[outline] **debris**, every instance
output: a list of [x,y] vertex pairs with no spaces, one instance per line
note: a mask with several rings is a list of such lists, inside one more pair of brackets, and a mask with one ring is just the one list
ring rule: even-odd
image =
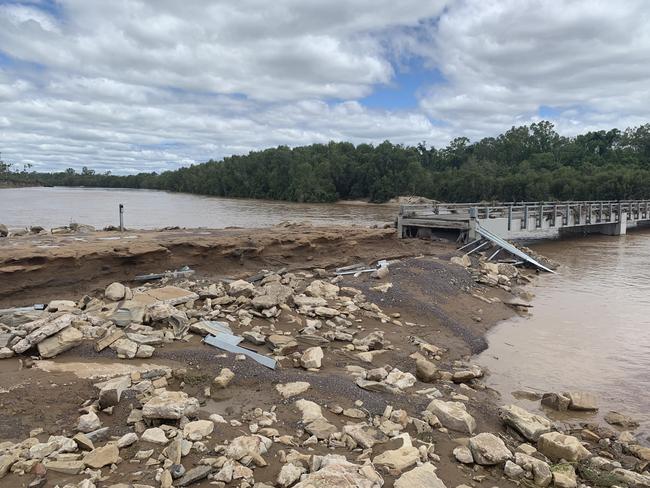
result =
[[276,369],[276,362],[275,360],[244,348],[224,341],[220,338],[215,336],[209,335],[203,339],[204,342],[214,347],[236,354],[244,354],[257,362],[271,369]]
[[195,274],[195,270],[192,269],[186,266],[174,271],[168,271],[161,273],[155,273],[135,276],[134,280],[139,282],[152,281],[161,279],[166,278],[170,278],[174,279],[179,278],[188,278]]

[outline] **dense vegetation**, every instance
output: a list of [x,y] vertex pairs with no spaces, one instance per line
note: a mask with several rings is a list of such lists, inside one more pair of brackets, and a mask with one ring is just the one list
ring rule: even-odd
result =
[[97,173],[85,167],[80,174],[71,169],[57,173],[39,173],[28,171],[13,171],[5,164],[0,166],[0,182],[37,183],[45,185],[144,188],[232,197],[260,198],[306,202],[324,202],[342,199],[366,199],[379,203],[400,195],[418,195],[445,201],[476,201],[628,199],[650,198],[650,124],[628,129],[591,132],[574,137],[561,137],[550,122],[540,122],[528,126],[514,127],[498,137],[489,137],[473,143],[464,137],[454,139],[444,148],[427,147],[423,142],[413,147],[384,142],[378,145],[335,142],[292,148],[284,146],[226,158],[172,171],[124,176]]

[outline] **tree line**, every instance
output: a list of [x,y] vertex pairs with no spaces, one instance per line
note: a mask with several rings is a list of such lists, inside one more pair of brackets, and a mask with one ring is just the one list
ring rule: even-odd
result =
[[219,196],[309,202],[364,199],[373,202],[384,202],[396,196],[415,195],[448,202],[499,201],[632,199],[650,198],[650,124],[624,130],[594,131],[572,137],[559,136],[551,122],[543,121],[526,126],[514,127],[500,135],[472,142],[465,137],[454,138],[446,147],[434,148],[423,142],[413,146],[384,142],[376,145],[333,142],[292,148],[284,146],[228,157],[170,171],[121,176],[108,173],[100,174],[85,167],[80,173],[70,168],[63,172],[43,173],[25,170],[18,172],[6,168],[7,164],[0,165],[0,180],[55,186],[74,186],[153,189]]

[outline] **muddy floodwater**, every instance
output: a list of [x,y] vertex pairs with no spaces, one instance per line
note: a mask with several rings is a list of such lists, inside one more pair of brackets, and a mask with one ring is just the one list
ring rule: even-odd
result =
[[317,225],[347,224],[364,225],[384,224],[393,221],[397,213],[397,207],[388,205],[338,204],[303,204],[286,202],[220,198],[187,194],[147,190],[49,187],[24,188],[0,189],[0,222],[10,227],[22,227],[36,225],[48,228],[65,225],[75,222],[92,225],[100,229],[106,226],[119,224],[118,204],[125,204],[124,220],[126,228],[149,229],[176,226],[192,228],[202,227],[221,228],[234,226],[248,228],[271,226],[284,221],[300,222],[307,221]]
[[599,397],[600,413],[565,417],[574,420],[594,418],[599,421],[609,409],[627,413],[643,422],[637,433],[646,444],[650,439],[650,230],[644,229],[619,237],[594,236],[544,243],[533,246],[539,252],[562,264],[557,274],[541,276],[532,290],[535,294],[531,316],[527,318],[517,317],[495,327],[488,335],[489,348],[478,357],[478,362],[492,371],[487,383],[502,393],[504,402],[514,402],[525,408],[539,409],[539,402],[514,399],[512,391],[527,389],[542,392],[577,390],[591,391]]

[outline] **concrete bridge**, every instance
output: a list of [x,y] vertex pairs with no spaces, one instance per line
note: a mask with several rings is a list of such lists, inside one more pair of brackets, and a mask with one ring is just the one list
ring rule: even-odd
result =
[[398,237],[427,237],[442,233],[456,233],[462,241],[477,239],[476,227],[479,226],[504,239],[513,240],[528,240],[553,238],[572,233],[597,233],[609,235],[624,235],[628,229],[643,225],[650,225],[650,200],[629,200],[621,201],[523,202],[447,204],[409,205],[401,205],[397,221]]

